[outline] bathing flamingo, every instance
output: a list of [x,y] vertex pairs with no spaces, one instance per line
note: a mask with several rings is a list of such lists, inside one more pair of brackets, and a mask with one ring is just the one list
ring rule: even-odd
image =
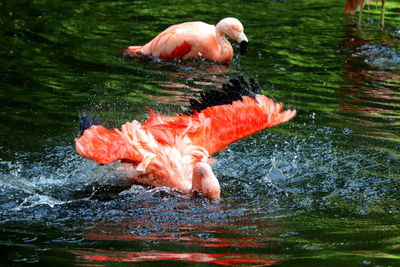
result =
[[296,110],[282,111],[283,104],[277,104],[272,100],[261,94],[258,85],[251,79],[250,87],[243,77],[231,80],[231,84],[224,84],[222,90],[213,90],[201,94],[200,100],[190,100],[190,111],[185,114],[179,114],[175,116],[165,116],[155,113],[151,108],[147,121],[140,123],[135,120],[124,124],[121,129],[110,130],[100,125],[90,125],[99,123],[88,116],[84,119],[82,136],[76,139],[76,149],[79,154],[100,164],[107,164],[119,160],[123,162],[132,164],[135,168],[135,172],[132,176],[136,182],[156,187],[163,186],[179,189],[186,193],[197,191],[207,198],[215,199],[220,197],[220,185],[210,166],[210,156],[223,150],[230,144],[253,134],[266,128],[272,127],[289,120],[295,116]]
[[[357,24],[359,28],[361,25],[362,18],[362,14],[365,4],[365,0],[346,0],[345,7],[345,12],[346,16],[350,16],[354,17],[356,9],[357,10],[359,11],[359,16]],[[376,0],[376,2],[382,1],[380,2],[382,3],[381,10],[381,20],[380,24],[383,29],[384,25],[384,20],[385,4],[385,0]],[[370,1],[372,0],[368,0],[368,3],[372,2]]]
[[198,21],[194,22],[187,22],[170,26],[148,43],[142,46],[131,46],[124,50],[126,56],[130,56],[134,57],[141,56],[152,56],[163,59],[194,59],[205,58],[221,62],[229,62],[233,56],[233,49],[230,43],[225,37],[226,34],[240,44],[240,52],[243,56],[247,48],[248,40],[244,32],[243,26],[239,20],[235,18],[224,18],[215,26]]

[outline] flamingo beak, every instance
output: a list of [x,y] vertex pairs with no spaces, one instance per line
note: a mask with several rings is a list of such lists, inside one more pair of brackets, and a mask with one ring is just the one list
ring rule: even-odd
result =
[[248,42],[247,41],[244,41],[240,42],[240,55],[244,55],[246,51],[248,46]]
[[237,41],[239,42],[240,46],[240,54],[243,55],[244,55],[247,49],[248,45],[248,40],[246,36],[243,32],[240,32],[238,35]]

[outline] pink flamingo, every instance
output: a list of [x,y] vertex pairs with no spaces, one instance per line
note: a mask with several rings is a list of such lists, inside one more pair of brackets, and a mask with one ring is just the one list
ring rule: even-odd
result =
[[224,18],[215,26],[198,21],[194,22],[187,22],[170,26],[148,43],[142,46],[131,46],[124,50],[126,55],[135,57],[143,55],[148,56],[152,56],[163,59],[196,59],[205,58],[220,62],[229,62],[233,56],[233,49],[230,43],[225,36],[226,35],[235,40],[240,44],[240,52],[243,56],[247,48],[248,40],[244,32],[243,26],[239,20],[235,18]]
[[79,154],[100,164],[107,164],[119,160],[123,162],[132,164],[136,170],[132,177],[136,182],[156,187],[165,186],[181,190],[185,193],[197,191],[207,198],[214,199],[220,198],[220,185],[211,168],[210,156],[225,149],[228,145],[264,129],[278,125],[289,120],[295,116],[296,110],[282,111],[283,104],[277,104],[272,100],[261,94],[258,85],[251,79],[251,88],[243,78],[238,79],[232,79],[230,84],[224,84],[222,91],[213,90],[202,94],[200,100],[190,100],[192,110],[187,114],[181,114],[174,116],[165,116],[158,114],[151,110],[147,121],[140,123],[135,120],[124,124],[120,130],[116,129],[110,130],[87,120],[83,120],[83,135],[76,140],[76,149]]

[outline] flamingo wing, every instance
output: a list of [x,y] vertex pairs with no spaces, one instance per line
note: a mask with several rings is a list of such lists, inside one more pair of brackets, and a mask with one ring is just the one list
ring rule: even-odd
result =
[[[223,91],[213,90],[202,94],[199,101],[191,100],[191,111],[187,114],[183,114],[172,117],[159,115],[151,111],[147,121],[141,124],[136,121],[124,124],[120,130],[116,129],[109,130],[99,125],[88,126],[81,137],[76,140],[76,149],[79,154],[100,164],[107,164],[117,160],[126,160],[136,165],[145,163],[152,157],[159,146],[174,147],[180,146],[183,154],[192,154],[194,146],[199,147],[206,150],[210,156],[225,149],[230,144],[260,131],[280,124],[289,120],[295,116],[296,110],[282,111],[284,105],[276,102],[261,94],[257,84],[252,81],[250,88],[241,76],[239,79],[231,80],[232,85],[223,85]],[[196,162],[202,160],[203,152],[198,153],[193,156]],[[185,152],[185,148],[191,150]],[[145,165],[142,169],[146,169]]]
[[92,126],[88,129],[84,131],[82,137],[75,139],[76,145],[76,151],[83,157],[89,158],[99,164],[108,164],[112,162],[120,159],[131,158],[134,153],[132,146],[128,146],[126,141],[122,137],[119,131],[115,129],[113,130],[109,130],[104,127],[100,125],[98,126]]
[[244,95],[243,100],[238,100],[229,105],[225,105],[210,107],[202,111],[200,115],[203,114],[205,118],[203,121],[210,120],[205,126],[201,125],[195,133],[189,133],[194,144],[204,147],[208,152],[212,155],[223,150],[232,143],[254,134],[264,129],[273,127],[289,120],[295,116],[296,110],[290,110],[282,111],[283,103],[277,103],[263,95],[257,95],[254,99]]
[[283,103],[276,103],[261,93],[257,84],[251,81],[251,88],[244,80],[242,76],[237,79],[231,80],[232,85],[224,84],[223,91],[219,91],[213,90],[202,94],[200,101],[191,100],[191,106],[192,110],[189,114],[172,117],[156,115],[153,111],[149,116],[149,119],[141,125],[151,132],[157,141],[166,144],[173,145],[175,141],[174,137],[181,135],[186,135],[190,137],[193,145],[197,145],[206,149],[210,156],[225,149],[230,144],[260,131],[280,124],[289,120],[295,116],[296,110],[290,110],[282,111],[283,107]]
[[121,128],[121,130],[117,129],[110,130],[100,125],[94,125],[90,126],[85,130],[80,138],[75,139],[76,145],[76,151],[83,157],[89,158],[99,164],[108,164],[115,161],[120,160],[126,161],[136,165],[142,162],[146,157],[150,157],[154,152],[156,144],[152,135],[144,131],[139,122],[135,121],[125,123]]
[[193,39],[196,38],[196,32],[199,32],[194,29],[193,23],[184,23],[171,26],[162,32],[151,41],[143,47],[143,52],[150,56],[154,56],[159,58],[166,59],[182,58],[186,55],[193,49],[191,44]]

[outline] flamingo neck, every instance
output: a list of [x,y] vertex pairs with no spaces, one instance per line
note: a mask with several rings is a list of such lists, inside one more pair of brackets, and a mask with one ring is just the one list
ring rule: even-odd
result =
[[219,183],[212,170],[210,165],[206,163],[202,162],[197,162],[193,168],[192,185],[192,191],[196,190],[202,193],[203,196],[212,199],[220,199],[220,187]]
[[217,25],[216,30],[216,37],[219,49],[219,53],[218,58],[219,61],[227,62],[231,60],[233,56],[233,49],[229,41],[226,39],[225,34]]

